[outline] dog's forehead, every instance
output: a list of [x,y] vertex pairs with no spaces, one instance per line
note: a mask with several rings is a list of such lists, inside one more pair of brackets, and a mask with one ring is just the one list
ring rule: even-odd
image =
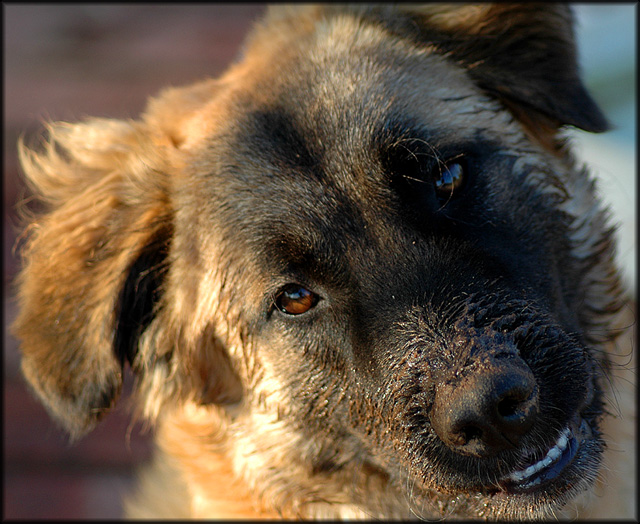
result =
[[[227,129],[217,135],[231,138],[223,146],[223,155],[230,152],[248,166],[247,173],[265,175],[265,183],[282,172],[300,175],[312,173],[336,184],[353,183],[354,187],[342,188],[354,194],[367,182],[359,171],[375,154],[375,146],[401,139],[430,139],[434,148],[446,143],[472,141],[481,132],[486,139],[504,142],[512,118],[497,101],[487,95],[468,78],[465,71],[429,49],[398,39],[391,46],[380,28],[360,25],[350,18],[328,21],[293,50],[272,49],[256,56],[255,51],[247,57],[242,78],[224,98]],[[515,132],[514,141],[521,137]]]
[[[315,32],[292,51],[276,50],[265,56],[250,57],[247,62],[252,69],[252,75],[242,88],[243,92],[236,99],[236,110],[240,121],[255,115],[265,124],[264,115],[271,111],[286,112],[293,127],[302,131],[307,140],[313,140],[329,151],[338,144],[356,149],[386,121],[408,118],[441,133],[455,133],[457,138],[471,137],[479,127],[490,127],[489,117],[500,110],[500,105],[484,93],[468,77],[466,71],[426,46],[417,46],[403,39],[391,39],[378,27],[360,25],[358,21],[350,18],[336,18],[318,25]],[[269,130],[276,133],[283,120],[279,114],[271,120]],[[496,122],[495,131],[503,135],[502,122]],[[252,67],[260,59],[260,67]]]
[[[381,244],[395,241],[392,224],[380,224],[381,210],[390,203],[384,197],[387,182],[376,149],[400,139],[428,139],[433,147],[472,141],[480,134],[505,145],[511,135],[514,142],[522,137],[508,112],[473,83],[462,69],[430,50],[401,40],[389,46],[379,28],[355,26],[352,20],[331,21],[293,49],[270,49],[257,56],[255,48],[232,74],[219,104],[212,104],[208,110],[226,114],[201,151],[204,156],[196,164],[207,172],[194,187],[203,209],[219,216],[209,222],[228,229],[226,237],[287,245],[283,238],[294,239],[289,250],[326,243],[323,239],[334,236],[329,245],[338,252],[361,243],[364,231]],[[261,244],[250,249],[255,254],[262,248]]]

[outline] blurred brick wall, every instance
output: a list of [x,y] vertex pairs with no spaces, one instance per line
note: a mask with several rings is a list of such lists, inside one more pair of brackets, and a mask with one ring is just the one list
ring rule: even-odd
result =
[[15,203],[26,195],[20,182],[15,143],[20,135],[35,136],[46,120],[77,120],[87,116],[135,117],[144,107],[146,99],[167,85],[184,85],[208,76],[218,76],[235,56],[248,29],[264,8],[260,5],[239,3],[234,5],[82,5],[4,5],[4,204],[3,208],[4,328],[4,470],[3,519],[62,519],[121,518],[121,496],[132,489],[136,465],[148,459],[151,453],[150,434],[131,422],[126,407],[126,393],[115,411],[89,436],[74,444],[58,429],[28,391],[20,374],[17,344],[6,330],[15,314],[10,284],[16,270],[16,262],[11,251],[16,235]]

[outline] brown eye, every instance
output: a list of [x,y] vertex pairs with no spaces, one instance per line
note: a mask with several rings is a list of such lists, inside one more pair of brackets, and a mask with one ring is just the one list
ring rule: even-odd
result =
[[464,160],[460,158],[438,165],[433,174],[434,185],[438,198],[445,200],[449,200],[455,196],[455,192],[461,188],[464,182],[466,173],[466,166]]
[[285,287],[277,297],[275,302],[278,309],[284,313],[291,315],[298,315],[307,312],[316,305],[319,299],[318,295],[301,286],[294,284],[290,284]]

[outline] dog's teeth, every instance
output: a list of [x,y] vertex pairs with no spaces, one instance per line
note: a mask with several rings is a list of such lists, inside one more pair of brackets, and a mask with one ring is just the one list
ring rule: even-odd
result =
[[547,454],[546,458],[550,458],[553,462],[554,461],[560,457],[562,453],[562,450],[557,447],[553,447]]
[[564,450],[566,447],[568,442],[568,438],[570,430],[567,428],[561,435],[558,440],[555,446],[561,450]]
[[529,478],[536,473],[547,467],[560,458],[566,448],[569,441],[570,429],[566,428],[559,437],[555,444],[547,453],[544,458],[523,470],[512,472],[508,478],[514,482],[520,482]]
[[562,435],[558,441],[557,446],[560,449],[564,450],[567,444],[568,440],[566,437],[567,436]]
[[509,478],[514,481],[517,482],[518,482],[524,479],[524,472],[515,472],[511,474]]

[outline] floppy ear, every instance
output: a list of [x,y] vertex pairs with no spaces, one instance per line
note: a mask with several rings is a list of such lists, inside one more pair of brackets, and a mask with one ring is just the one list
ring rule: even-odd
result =
[[164,145],[140,124],[97,119],[81,124],[54,124],[49,127],[50,137],[43,151],[37,154],[20,143],[20,156],[29,183],[46,210],[28,226],[21,252],[25,263],[18,279],[19,314],[13,327],[21,343],[23,373],[50,411],[76,437],[90,429],[111,406],[120,392],[124,360],[133,361],[137,337],[151,320],[160,296],[172,230],[172,218],[167,193],[166,169],[161,155]]
[[[151,101],[141,121],[94,119],[78,124],[57,123],[49,126],[49,137],[40,153],[19,145],[19,152],[28,183],[43,208],[27,227],[21,249],[23,268],[17,280],[19,313],[12,329],[21,342],[23,373],[55,418],[76,438],[90,430],[115,402],[121,390],[123,367],[128,362],[136,374],[136,392],[145,416],[155,418],[166,401],[179,402],[187,397],[199,403],[236,403],[243,391],[224,348],[217,339],[215,321],[208,319],[196,329],[190,313],[179,308],[194,297],[188,296],[177,305],[171,297],[189,295],[183,280],[201,278],[194,267],[183,267],[196,234],[190,230],[182,233],[183,242],[176,242],[175,187],[188,182],[183,176],[185,158],[180,148],[206,135],[211,118],[198,113],[216,94],[218,83],[211,79],[185,88],[169,89]],[[175,258],[183,261],[179,275],[172,274]]]
[[445,54],[466,68],[470,77],[481,87],[500,99],[526,124],[531,123],[557,129],[561,125],[571,125],[592,132],[606,131],[608,125],[605,118],[581,82],[577,63],[572,14],[568,6],[560,3],[534,3],[454,4],[401,4],[403,12],[410,15],[410,20],[391,22],[392,29],[434,47],[436,51]]

